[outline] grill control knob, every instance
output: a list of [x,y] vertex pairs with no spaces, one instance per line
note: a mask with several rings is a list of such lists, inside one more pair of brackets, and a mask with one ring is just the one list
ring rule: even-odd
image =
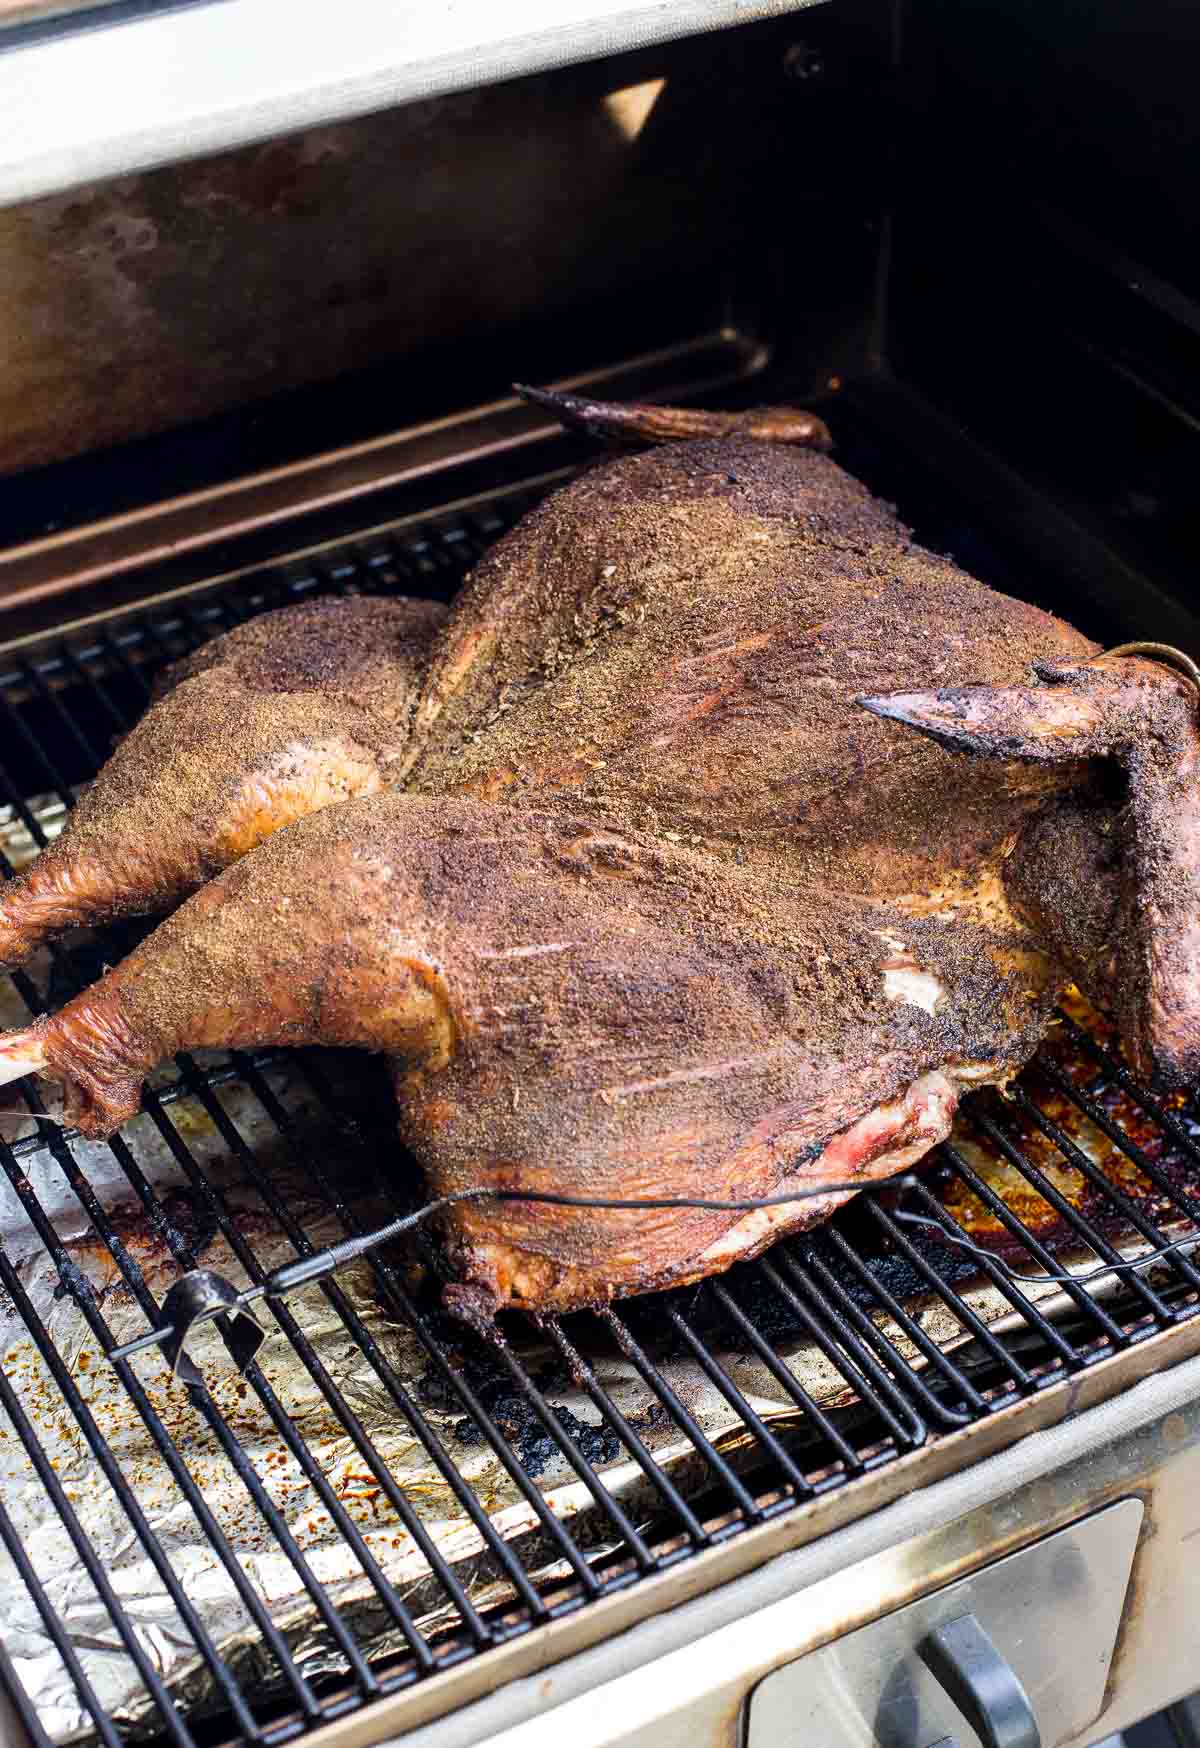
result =
[[[1029,1700],[1020,1681],[973,1614],[967,1614],[935,1628],[920,1646],[920,1656],[956,1705],[969,1720],[987,1748],[1041,1748],[1041,1733]],[[954,1748],[953,1738],[944,1738],[932,1748]]]

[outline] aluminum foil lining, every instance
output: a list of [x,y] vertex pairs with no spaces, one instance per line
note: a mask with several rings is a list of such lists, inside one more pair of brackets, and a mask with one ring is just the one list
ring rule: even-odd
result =
[[[6,1181],[0,1189],[0,1239],[206,1628],[244,1682],[269,1688],[276,1675],[225,1570],[207,1540]],[[203,1709],[213,1698],[208,1673],[14,1307],[0,1305],[2,1363],[146,1651],[183,1704]],[[344,1667],[300,1583],[229,1464],[158,1353],[134,1362],[148,1394],[252,1583],[308,1676]],[[288,1303],[329,1374],[356,1412],[446,1559],[481,1606],[506,1599],[504,1588],[487,1572],[480,1537],[318,1288],[295,1295]],[[190,1349],[217,1404],[327,1594],[358,1634],[387,1632],[376,1593],[250,1387],[235,1371],[213,1324],[196,1333]],[[156,1727],[151,1703],[13,1430],[0,1415],[0,1488],[26,1551],[109,1716],[131,1732]],[[265,1377],[386,1574],[430,1633],[454,1619],[443,1592],[306,1369],[267,1312],[259,1313],[273,1333],[259,1356]],[[561,1575],[527,1504],[484,1440],[472,1442],[462,1409],[421,1392],[427,1361],[415,1338],[380,1306],[368,1264],[359,1264],[337,1277],[380,1347],[413,1389],[473,1493],[533,1574],[550,1581]],[[67,1674],[9,1557],[0,1554],[0,1638],[53,1743],[82,1741],[91,1731]],[[51,1154],[43,1147],[22,1161],[71,1258],[93,1284],[117,1342],[142,1333],[146,1323]],[[267,1269],[296,1255],[198,1101],[184,1096],[170,1106],[170,1118],[233,1211],[234,1221]],[[317,1247],[345,1233],[294,1166],[279,1166],[279,1130],[249,1086],[233,1081],[219,1089],[219,1100]],[[598,1346],[587,1354],[601,1381],[665,1470],[686,1488],[704,1476],[696,1454],[619,1351]],[[168,1251],[151,1233],[108,1144],[74,1141],[71,1150],[159,1300],[179,1271]],[[676,1356],[660,1367],[716,1447],[733,1461],[753,1444],[737,1416],[695,1363]],[[560,1458],[548,1460],[536,1480],[555,1514],[583,1541],[602,1548],[610,1527],[573,1470]],[[345,1136],[320,1116],[296,1067],[282,1061],[265,1071],[270,1090],[315,1147],[346,1148]],[[818,1349],[794,1337],[776,1351],[813,1400],[826,1409],[853,1402],[845,1381]],[[763,1421],[796,1420],[798,1411],[751,1352],[725,1351],[721,1361]],[[186,1193],[185,1174],[144,1114],[123,1131],[139,1165],[162,1199]],[[605,1486],[639,1519],[649,1509],[648,1483],[631,1461],[599,1461]],[[961,1325],[936,1301],[914,1301],[909,1308],[933,1341],[948,1347],[964,1339]],[[598,1412],[563,1374],[549,1391],[551,1401],[596,1427]],[[1008,1300],[986,1286],[963,1294],[989,1324],[1012,1315]],[[204,1247],[203,1261],[241,1286],[247,1278],[219,1235]],[[18,822],[0,822],[0,842],[16,861],[33,850]],[[23,1022],[27,1014],[7,979],[0,979],[0,1025]],[[534,1375],[553,1357],[531,1332],[521,1357]],[[36,1125],[0,1112],[10,1142]],[[895,1326],[887,1330],[907,1359],[921,1360]],[[52,833],[62,816],[46,805],[38,813]],[[1034,1301],[1055,1299],[1056,1287],[1028,1288]],[[1082,1140],[1105,1158],[1103,1138],[1094,1131]],[[330,1054],[328,1073],[351,1072]]]

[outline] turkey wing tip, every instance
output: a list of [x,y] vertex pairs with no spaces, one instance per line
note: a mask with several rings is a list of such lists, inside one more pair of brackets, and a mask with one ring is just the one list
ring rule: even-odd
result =
[[904,720],[901,710],[902,700],[908,696],[904,694],[885,694],[876,696],[856,695],[854,702],[872,714],[884,718]]
[[892,721],[919,733],[951,752],[993,758],[1045,760],[1063,756],[1064,742],[1050,737],[1041,740],[1021,734],[1021,724],[1011,725],[994,705],[1005,703],[1005,693],[985,685],[941,691],[858,696],[855,702],[878,718]]
[[567,422],[573,414],[577,416],[586,404],[582,398],[563,391],[549,390],[525,383],[513,382],[511,386],[514,393],[523,400],[551,411],[562,421]]
[[944,713],[946,700],[941,693],[891,693],[873,696],[858,695],[853,702],[880,719],[889,720],[930,735],[948,732],[949,724],[939,718],[939,713]]
[[588,401],[581,397],[562,391],[547,390],[529,384],[514,382],[512,386],[513,392],[526,402],[550,412],[558,422],[568,429],[580,430],[590,435],[601,436],[610,434],[610,428],[623,422],[632,422],[631,416],[635,409]]

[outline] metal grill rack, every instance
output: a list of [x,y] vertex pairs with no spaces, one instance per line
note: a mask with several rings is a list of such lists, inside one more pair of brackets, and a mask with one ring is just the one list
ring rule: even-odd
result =
[[[595,1603],[809,1502],[817,1502],[1197,1315],[1200,1268],[1180,1252],[1144,1273],[1046,1291],[1014,1285],[1001,1263],[1036,1272],[1069,1255],[1091,1266],[1192,1230],[1200,1213],[1200,1135],[1187,1100],[1163,1106],[1138,1087],[1094,1031],[1065,1015],[1056,1041],[1007,1102],[983,1095],[927,1171],[920,1210],[995,1246],[987,1263],[912,1237],[895,1220],[888,1190],[868,1193],[833,1223],[701,1287],[535,1329],[514,1317],[491,1347],[443,1318],[423,1252],[380,1253],[354,1282],[339,1278],[270,1310],[272,1341],[236,1387],[214,1328],[199,1382],[167,1388],[157,1355],[107,1369],[100,1356],[151,1320],[168,1281],[220,1247],[247,1279],[409,1206],[417,1180],[398,1160],[381,1082],[322,1053],[184,1057],[148,1090],[144,1115],[102,1148],[51,1122],[33,1082],[20,1088],[26,1132],[0,1139],[13,1213],[0,1263],[9,1337],[0,1392],[12,1484],[0,1496],[0,1541],[28,1596],[2,1613],[7,1684],[35,1739],[140,1737],[188,1745],[239,1739],[276,1745]],[[478,510],[273,569],[0,666],[0,801],[11,810],[10,840],[41,846],[111,743],[142,708],[159,665],[248,615],[321,590],[449,594],[481,551],[528,506],[519,493]],[[41,971],[11,975],[16,997],[31,1013],[59,1003],[129,945],[129,930],[54,951]],[[156,1597],[158,1636],[130,1600],[131,1568]],[[103,1494],[103,1511],[62,1470],[67,1447]],[[109,1559],[95,1537],[98,1510],[120,1551]],[[71,1620],[84,1596],[87,1633]]]

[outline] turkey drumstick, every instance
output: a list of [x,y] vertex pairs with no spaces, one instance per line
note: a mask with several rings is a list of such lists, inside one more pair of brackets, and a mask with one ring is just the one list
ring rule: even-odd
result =
[[44,940],[76,925],[167,908],[288,821],[335,802],[379,788],[404,746],[411,704],[444,608],[429,602],[357,598],[310,602],[268,614],[230,632],[170,668],[160,681],[155,701],[79,801],[61,836],[20,875],[0,889],[0,965],[19,965]]
[[[469,800],[417,798],[392,790],[326,810],[278,833],[187,901],[120,965],[61,1011],[0,1043],[0,1073],[13,1056],[66,1082],[66,1116],[88,1134],[106,1134],[137,1109],[143,1075],[169,1053],[203,1046],[326,1043],[385,1051],[393,1060],[403,1136],[425,1165],[432,1193],[485,1185],[607,1197],[768,1195],[814,1179],[880,1176],[905,1166],[945,1135],[961,1087],[1012,1073],[1039,1035],[1057,984],[1048,960],[1027,945],[995,899],[987,918],[916,919],[891,906],[815,896],[769,872],[630,832],[603,832],[586,820]],[[452,1209],[446,1233],[463,1307],[525,1302],[564,1307],[707,1273],[830,1211],[844,1195],[749,1216],[698,1210],[588,1212],[535,1205]]]

